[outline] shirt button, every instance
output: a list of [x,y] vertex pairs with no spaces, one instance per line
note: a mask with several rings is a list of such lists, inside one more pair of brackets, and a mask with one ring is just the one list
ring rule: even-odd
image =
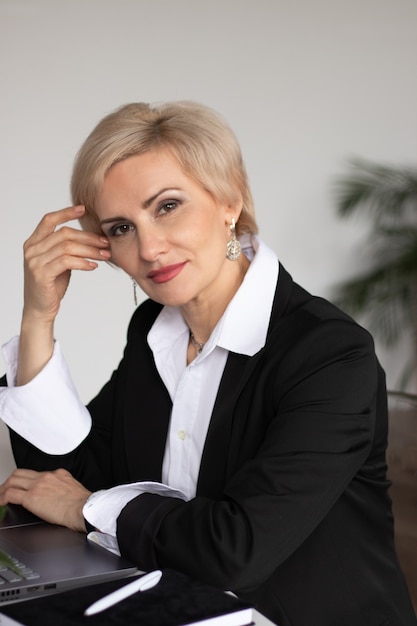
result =
[[186,439],[187,435],[186,431],[184,430],[179,430],[177,434],[178,438],[183,441]]

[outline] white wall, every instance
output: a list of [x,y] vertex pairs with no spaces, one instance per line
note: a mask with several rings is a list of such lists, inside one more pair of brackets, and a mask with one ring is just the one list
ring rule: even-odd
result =
[[[313,292],[328,296],[333,285],[361,267],[360,245],[365,227],[360,221],[344,222],[336,218],[330,190],[335,176],[344,171],[346,159],[353,155],[393,163],[417,163],[417,3],[413,0],[250,0],[55,0],[0,0],[0,256],[1,272],[0,344],[18,332],[22,301],[22,244],[44,212],[69,205],[68,184],[73,156],[88,132],[103,115],[125,102],[194,99],[215,107],[228,119],[241,141],[254,193],[261,232],[297,281]],[[106,380],[121,356],[127,324],[134,307],[129,278],[105,265],[91,275],[74,275],[57,324],[57,334],[62,342],[81,396],[86,402]],[[5,431],[0,431],[0,479],[10,470],[11,460]],[[392,386],[403,355],[396,360],[380,351]]]

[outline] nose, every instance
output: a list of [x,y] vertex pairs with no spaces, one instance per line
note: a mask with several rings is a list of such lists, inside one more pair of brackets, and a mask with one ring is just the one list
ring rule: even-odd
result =
[[158,226],[151,222],[143,223],[137,229],[137,239],[139,256],[143,261],[150,262],[155,262],[161,254],[165,252],[167,248],[167,244],[166,237]]

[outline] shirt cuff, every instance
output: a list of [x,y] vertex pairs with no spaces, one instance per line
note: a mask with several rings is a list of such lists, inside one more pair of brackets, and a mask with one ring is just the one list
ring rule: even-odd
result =
[[184,493],[161,483],[149,481],[140,482],[116,486],[110,489],[94,492],[88,499],[84,505],[83,510],[83,515],[89,524],[102,533],[116,537],[117,525],[117,519],[124,508],[130,501],[145,492],[185,500],[187,499]]
[[19,338],[15,337],[2,347],[3,353],[6,363],[6,372],[8,387],[0,387],[0,416],[9,427],[30,443],[45,453],[56,455],[67,454],[77,447],[87,436],[91,427],[91,416],[79,397],[72,380],[58,342],[55,342],[53,355],[38,375],[25,385],[15,387],[18,356]]
[[91,531],[87,536],[87,538],[90,542],[95,543],[118,556],[121,556],[117,538],[101,533],[97,531]]

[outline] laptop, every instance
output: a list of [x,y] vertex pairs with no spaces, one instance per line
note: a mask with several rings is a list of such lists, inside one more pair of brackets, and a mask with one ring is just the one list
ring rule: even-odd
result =
[[6,513],[0,523],[0,554],[12,559],[12,567],[8,567],[0,563],[0,605],[33,598],[37,596],[50,594],[73,588],[130,576],[138,572],[137,566],[88,540],[85,535],[60,526],[53,525],[43,521],[17,505],[8,505]]

